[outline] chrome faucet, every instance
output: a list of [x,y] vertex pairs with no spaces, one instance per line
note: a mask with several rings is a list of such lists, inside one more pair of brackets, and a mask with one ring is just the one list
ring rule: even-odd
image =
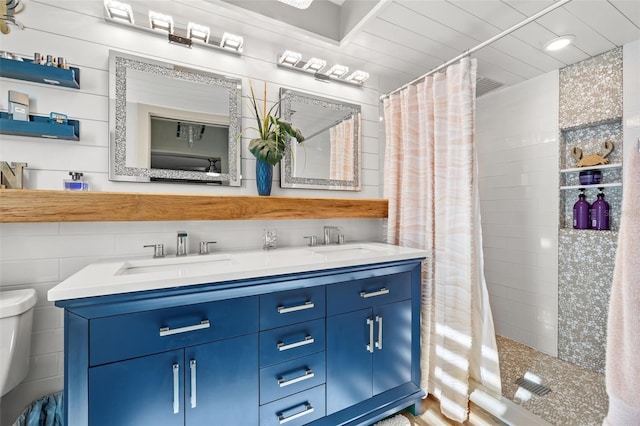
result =
[[332,244],[332,233],[336,232],[335,244],[338,244],[340,240],[340,236],[341,228],[336,226],[324,226],[324,245],[328,245]]
[[176,256],[185,256],[188,254],[188,250],[187,239],[188,235],[186,231],[178,231],[177,234],[177,245]]

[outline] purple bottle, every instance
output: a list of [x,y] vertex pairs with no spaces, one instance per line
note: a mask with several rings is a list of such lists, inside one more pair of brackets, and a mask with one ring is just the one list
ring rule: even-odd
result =
[[592,204],[591,211],[591,228],[598,230],[610,230],[609,219],[610,207],[608,202],[603,198],[605,197],[601,188],[600,191],[597,195],[597,200]]
[[589,220],[590,206],[589,202],[586,201],[586,197],[583,190],[581,190],[578,201],[574,204],[573,209],[573,229],[589,229],[590,225]]

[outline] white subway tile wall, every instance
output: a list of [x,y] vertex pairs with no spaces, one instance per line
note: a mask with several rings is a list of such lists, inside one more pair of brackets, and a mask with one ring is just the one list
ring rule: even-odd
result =
[[551,355],[557,356],[557,280],[558,263],[557,256],[558,202],[558,119],[559,79],[558,72],[552,72],[520,84],[495,91],[478,99],[476,115],[479,179],[486,278],[497,334],[508,337]]

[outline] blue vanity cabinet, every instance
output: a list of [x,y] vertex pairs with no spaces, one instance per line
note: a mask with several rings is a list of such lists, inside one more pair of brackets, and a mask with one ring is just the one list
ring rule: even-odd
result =
[[280,426],[365,426],[410,406],[418,412],[424,392],[420,389],[419,334],[421,258],[397,261],[128,293],[57,301],[55,305],[65,308],[65,425],[70,426],[130,425],[135,426],[204,426],[215,425]]

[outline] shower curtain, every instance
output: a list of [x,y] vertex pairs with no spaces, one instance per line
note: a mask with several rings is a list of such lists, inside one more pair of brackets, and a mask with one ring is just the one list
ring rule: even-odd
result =
[[415,86],[411,85],[384,100],[384,113],[386,142],[384,172],[384,195],[389,201],[387,242],[427,250],[432,254],[423,262],[423,284],[421,318],[421,359],[422,387],[439,399],[442,413],[451,419],[461,422],[467,420],[469,396],[474,381],[500,396],[501,388],[496,341],[484,276],[476,158],[474,139],[476,60],[465,59]]

